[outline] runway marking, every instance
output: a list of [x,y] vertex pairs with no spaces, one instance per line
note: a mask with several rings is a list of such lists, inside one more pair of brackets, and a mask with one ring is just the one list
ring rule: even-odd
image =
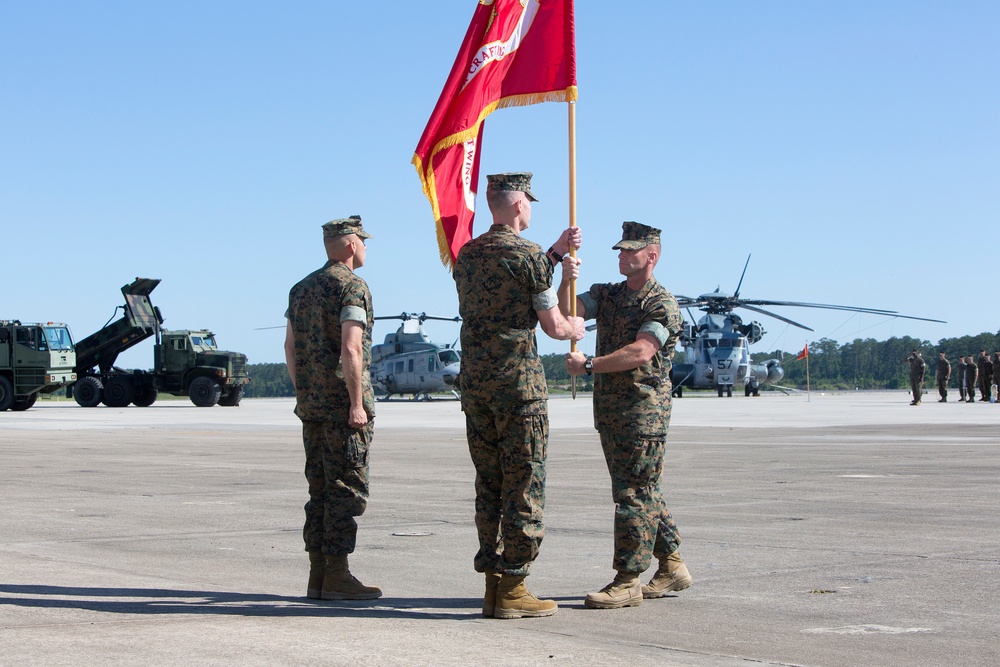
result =
[[871,474],[845,474],[838,477],[845,478],[865,479],[886,478],[890,475]]
[[887,626],[872,624],[865,624],[861,625],[846,626],[833,628],[814,628],[801,630],[805,633],[820,634],[861,635],[890,635],[907,634],[930,633],[935,632],[935,629],[915,627],[908,628]]

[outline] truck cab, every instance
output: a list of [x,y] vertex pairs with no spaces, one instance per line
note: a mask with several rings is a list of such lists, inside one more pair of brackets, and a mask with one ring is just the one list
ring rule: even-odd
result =
[[154,351],[155,371],[162,377],[162,390],[173,393],[187,394],[193,403],[200,406],[223,405],[237,405],[242,398],[244,385],[250,381],[246,371],[247,359],[242,353],[218,350],[214,333],[208,330],[171,330],[161,329],[160,340]]
[[18,411],[26,410],[34,404],[39,394],[49,394],[76,380],[75,372],[76,358],[72,337],[67,325],[53,322],[44,323],[23,323],[17,320],[0,320],[0,411],[11,409]]

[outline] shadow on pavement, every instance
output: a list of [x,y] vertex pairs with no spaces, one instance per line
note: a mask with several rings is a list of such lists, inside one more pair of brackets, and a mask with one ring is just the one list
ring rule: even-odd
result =
[[0,585],[0,606],[78,609],[117,614],[206,614],[263,617],[312,617],[335,616],[367,618],[393,618],[469,620],[481,618],[481,598],[383,598],[367,601],[325,601],[269,594],[164,589],[77,587],[42,585]]

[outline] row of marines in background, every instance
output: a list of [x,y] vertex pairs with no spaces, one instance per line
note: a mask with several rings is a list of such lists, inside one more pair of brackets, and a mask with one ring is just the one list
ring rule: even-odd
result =
[[[961,356],[958,364],[957,383],[960,395],[959,402],[976,402],[976,389],[980,392],[980,401],[998,402],[997,389],[1000,384],[1000,350],[990,355],[984,350],[980,350],[978,358],[973,355]],[[926,365],[918,350],[914,349],[904,361],[910,364],[911,392],[913,399],[910,405],[919,405],[922,393]],[[938,402],[947,402],[948,387],[952,372],[952,367],[944,352],[940,352],[936,365],[935,377],[940,398]]]

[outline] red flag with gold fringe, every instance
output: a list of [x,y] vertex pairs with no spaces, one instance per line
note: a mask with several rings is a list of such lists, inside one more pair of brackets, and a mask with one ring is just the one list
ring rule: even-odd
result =
[[418,172],[435,219],[441,261],[451,268],[462,245],[471,239],[484,123],[486,117],[496,109],[552,101],[573,101],[577,99],[573,0],[479,0],[469,28],[436,106],[420,139],[412,161]]

